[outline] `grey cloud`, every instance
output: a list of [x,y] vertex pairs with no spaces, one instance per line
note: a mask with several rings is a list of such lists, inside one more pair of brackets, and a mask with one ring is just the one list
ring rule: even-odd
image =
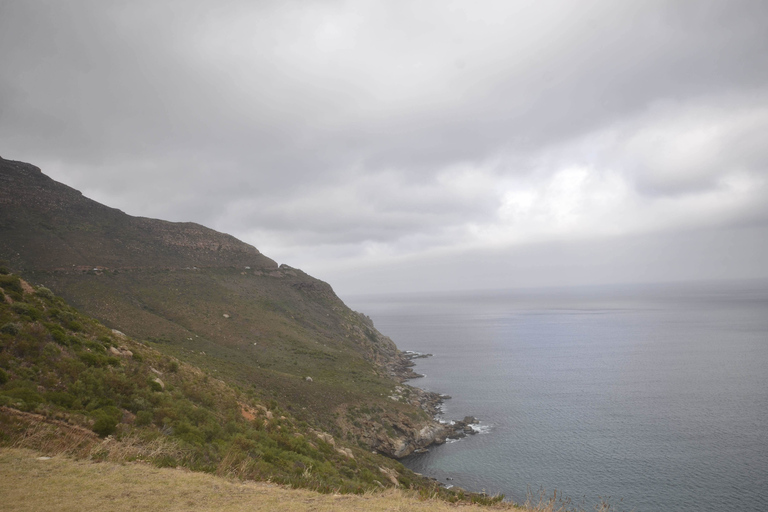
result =
[[[133,214],[199,222],[233,233],[267,233],[274,244],[305,249],[331,245],[350,255],[373,243],[427,250],[465,242],[473,226],[493,225],[511,178],[544,183],[566,165],[615,169],[643,198],[676,197],[716,190],[740,173],[757,183],[768,166],[765,117],[733,114],[763,108],[768,80],[768,4],[761,1],[641,2],[476,2],[447,6],[442,2],[221,2],[32,2],[0,3],[0,155],[29,161],[101,201]],[[703,154],[674,143],[703,125],[685,121],[703,105],[716,105],[703,119],[723,127]],[[482,170],[476,191],[445,184],[446,171],[463,166]],[[734,224],[762,218],[766,210],[757,208],[728,221]],[[654,129],[670,138],[662,144],[653,143]]]
[[418,292],[426,290],[467,290],[554,286],[577,286],[616,283],[669,282],[692,280],[723,280],[768,278],[764,262],[768,255],[768,229],[764,225],[743,227],[738,229],[692,230],[662,235],[646,235],[623,239],[592,240],[575,243],[558,241],[531,245],[503,251],[483,249],[466,251],[444,258],[410,258],[379,262],[375,265],[338,268],[324,267],[320,275],[331,283],[341,296],[369,293],[373,290],[383,293]]

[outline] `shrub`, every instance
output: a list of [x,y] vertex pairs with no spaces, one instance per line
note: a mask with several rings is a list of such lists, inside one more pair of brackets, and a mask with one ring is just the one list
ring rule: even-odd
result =
[[72,408],[75,401],[75,396],[70,393],[59,391],[51,391],[45,394],[45,398],[52,403],[70,409]]
[[2,369],[0,369],[0,385],[3,385],[8,382],[9,378],[8,374]]
[[137,411],[135,424],[138,426],[143,426],[151,424],[153,419],[153,416],[151,412],[145,410]]
[[46,325],[52,337],[58,344],[63,345],[68,345],[69,343],[68,337],[64,330],[58,325],[50,323]]
[[20,331],[20,326],[16,323],[7,323],[0,327],[0,332],[14,336],[18,335]]
[[38,309],[23,302],[14,302],[11,309],[20,315],[25,316],[31,320],[39,320],[43,316]]
[[56,297],[55,296],[51,290],[43,286],[40,286],[35,290],[35,294],[41,297],[47,299],[52,300]]
[[29,411],[34,410],[35,406],[43,402],[43,397],[35,391],[28,388],[23,387],[4,391],[3,394],[8,397],[12,398],[11,405],[14,407],[24,411]]
[[113,406],[109,406],[93,411],[92,416],[95,420],[92,430],[100,436],[105,437],[111,434],[115,431],[121,415],[119,409]]
[[108,358],[104,355],[91,352],[82,352],[78,354],[78,356],[82,362],[89,366],[94,366],[99,367],[108,364]]
[[16,302],[12,305],[12,309],[19,315],[25,316],[32,320],[38,320],[42,317],[42,313],[34,307],[22,302]]
[[0,286],[7,292],[15,292],[18,294],[23,294],[23,290],[19,276],[1,274],[0,277]]

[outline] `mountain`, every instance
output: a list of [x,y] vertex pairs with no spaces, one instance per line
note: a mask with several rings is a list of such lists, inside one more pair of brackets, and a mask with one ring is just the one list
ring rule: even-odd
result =
[[193,223],[176,223],[131,216],[88,199],[76,190],[53,180],[31,164],[0,159],[0,259],[30,283],[47,287],[81,311],[168,356],[190,364],[267,404],[273,401],[296,418],[341,439],[397,459],[446,438],[451,432],[432,418],[441,397],[404,384],[404,379],[414,377],[409,359],[362,314],[352,311],[338,298],[329,285],[285,264],[280,266],[253,247],[233,237]]

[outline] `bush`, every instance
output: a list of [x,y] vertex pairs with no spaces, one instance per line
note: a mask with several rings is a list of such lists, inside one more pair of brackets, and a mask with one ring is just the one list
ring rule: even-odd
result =
[[93,366],[97,367],[104,366],[108,363],[108,358],[104,355],[91,352],[82,352],[78,354],[78,356],[82,362],[89,366]]
[[45,394],[45,398],[52,403],[60,406],[66,408],[71,409],[75,401],[75,396],[70,393],[59,391],[51,391]]
[[37,405],[43,402],[43,397],[35,391],[28,388],[23,387],[14,389],[3,391],[4,395],[13,399],[10,404],[14,407],[24,411],[32,411],[35,407]]
[[9,378],[8,374],[2,369],[0,369],[0,385],[3,385],[8,382]]
[[138,426],[143,426],[151,424],[153,419],[153,416],[151,412],[145,410],[137,411],[135,424]]
[[22,289],[20,278],[16,276],[12,275],[6,275],[2,274],[4,275],[0,275],[0,286],[7,292],[14,292],[18,294],[23,294],[23,287]]
[[64,330],[60,326],[50,323],[46,325],[52,337],[58,344],[63,345],[68,345],[69,343],[68,337]]
[[8,334],[14,336],[18,335],[20,331],[20,326],[16,323],[7,323],[0,327],[0,332],[4,334]]
[[42,313],[34,307],[22,302],[15,302],[12,306],[13,311],[20,315],[28,317],[31,320],[38,320],[42,317]]
[[100,436],[105,437],[111,434],[115,431],[121,415],[119,409],[113,407],[106,407],[92,411],[92,416],[95,420],[92,430]]
[[56,297],[55,296],[51,290],[43,286],[40,286],[36,289],[35,294],[41,297],[47,299],[52,300]]

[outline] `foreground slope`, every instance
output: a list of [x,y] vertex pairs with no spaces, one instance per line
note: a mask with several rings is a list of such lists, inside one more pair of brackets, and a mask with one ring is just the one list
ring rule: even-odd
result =
[[434,487],[433,483],[414,474],[395,461],[354,446],[306,424],[272,402],[264,403],[253,392],[243,391],[198,368],[161,353],[83,315],[43,287],[33,288],[17,276],[4,274],[0,268],[0,445],[21,446],[97,460],[144,460],[160,466],[182,466],[196,470],[278,482],[325,491],[359,492],[393,486]]
[[[456,507],[441,500],[411,492],[396,490],[360,495],[319,494],[311,491],[291,489],[269,483],[241,482],[205,474],[187,472],[169,468],[159,469],[140,464],[89,463],[61,457],[41,460],[37,451],[15,449],[0,449],[0,491],[6,507],[19,512],[100,510],[121,511],[275,511],[361,511],[381,512],[388,511],[442,512],[455,511]],[[516,508],[510,504],[501,503],[491,506],[466,505],[460,509],[468,512],[484,510],[508,510]]]
[[295,417],[340,438],[393,457],[403,457],[414,450],[445,439],[446,430],[430,418],[438,397],[400,384],[409,375],[408,362],[390,339],[380,334],[365,316],[352,311],[337,297],[329,285],[295,269],[278,265],[253,247],[229,236],[192,223],[176,223],[133,217],[85,198],[77,191],[54,181],[30,164],[0,159],[0,257],[33,284],[44,284],[79,309],[120,331],[152,345],[156,350],[191,363],[266,402],[273,400]]

